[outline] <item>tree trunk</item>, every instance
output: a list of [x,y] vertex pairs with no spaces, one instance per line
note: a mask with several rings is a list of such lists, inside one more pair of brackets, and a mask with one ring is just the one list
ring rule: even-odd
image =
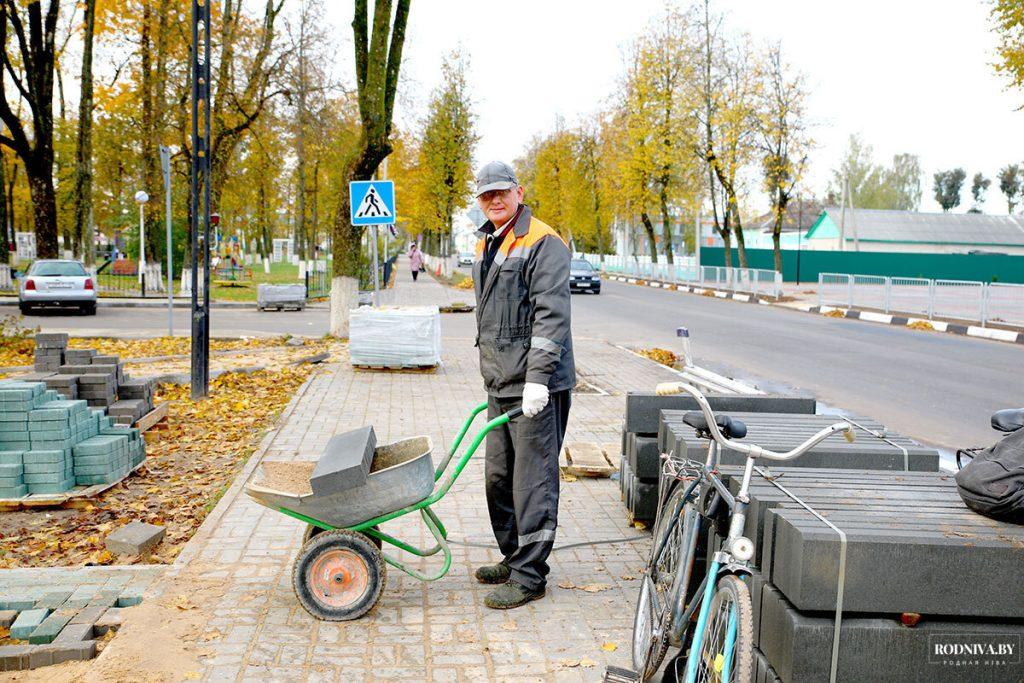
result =
[[95,18],[95,0],[85,0],[85,7],[82,66],[81,71],[81,86],[79,108],[79,122],[76,153],[74,246],[76,254],[86,260],[87,265],[93,265],[94,257],[94,232],[91,224],[92,206],[92,123],[93,97],[93,72],[92,68]]
[[652,263],[653,264],[657,264],[658,260],[657,249],[657,245],[655,233],[652,223],[648,214],[644,211],[640,215],[648,240]]
[[668,204],[667,185],[668,181],[664,180],[661,184],[661,189],[659,197],[660,201],[660,207],[662,216],[663,236],[665,244],[665,250],[668,264],[674,264],[672,236],[671,218],[669,212]]
[[59,258],[56,219],[56,200],[52,175],[52,162],[48,164],[44,162],[26,168],[31,194],[36,235],[37,257],[41,259],[48,259]]
[[[160,167],[157,146],[159,134],[155,113],[157,97],[155,91],[156,86],[153,70],[153,54],[152,25],[153,21],[152,0],[144,0],[142,22],[140,34],[142,119],[141,162],[142,189],[150,195],[152,201],[158,196]],[[159,234],[159,212],[155,210],[145,211],[146,237],[145,250],[148,260],[155,262],[157,258],[157,238]]]
[[[8,222],[8,216],[6,194],[0,202],[0,263],[9,263],[10,244],[12,243]],[[2,155],[0,155],[0,190],[6,187],[4,176],[5,166],[3,162]]]
[[740,268],[747,268],[748,264],[745,246],[745,241],[741,222],[738,211],[738,205],[734,194],[730,193],[729,204],[729,210],[732,215],[732,227],[733,233],[736,237]]

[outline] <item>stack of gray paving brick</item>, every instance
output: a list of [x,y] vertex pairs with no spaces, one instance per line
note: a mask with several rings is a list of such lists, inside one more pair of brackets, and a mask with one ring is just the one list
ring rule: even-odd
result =
[[[1024,680],[1024,663],[1018,646],[1024,639],[1024,592],[1018,588],[1024,545],[1024,527],[992,520],[970,511],[961,501],[952,475],[933,472],[902,472],[812,468],[770,468],[774,480],[845,533],[846,547],[838,681],[920,680],[938,681],[987,680]],[[754,642],[759,680],[797,682],[829,680],[840,564],[840,536],[765,477],[755,473],[750,486],[750,505],[744,535],[755,541],[757,550],[748,583],[754,609]],[[992,646],[996,654],[941,655],[936,644]],[[739,489],[741,468],[723,467],[723,476],[734,495]],[[722,539],[711,530],[708,542],[719,548]]]
[[[659,396],[651,392],[631,392],[627,394],[625,420],[623,424],[621,444],[620,485],[623,500],[633,521],[650,523],[657,514],[659,481],[662,468],[661,453],[671,451],[662,447],[659,441],[662,410],[698,410],[697,402],[689,395]],[[727,395],[712,395],[707,397],[714,411],[754,411],[813,414],[816,406],[814,398],[803,397],[759,395],[755,396]]]
[[126,379],[120,383],[118,390],[118,397],[120,401],[140,401],[143,416],[154,408],[154,382],[150,379]]
[[63,398],[69,400],[75,400],[79,398],[78,392],[79,382],[79,377],[74,375],[67,375],[55,374],[48,377],[43,380],[47,388],[54,390]]
[[34,369],[39,372],[56,372],[65,361],[64,355],[68,342],[68,335],[64,333],[40,333],[35,336]]
[[67,349],[64,353],[64,363],[70,365],[92,365],[92,359],[98,354],[94,349],[89,348],[81,349]]
[[56,400],[45,403],[29,412],[29,430],[31,449],[24,453],[25,480],[30,493],[51,494],[67,491],[76,485],[72,453],[76,444],[98,433],[99,427],[96,415],[89,411],[85,401]]

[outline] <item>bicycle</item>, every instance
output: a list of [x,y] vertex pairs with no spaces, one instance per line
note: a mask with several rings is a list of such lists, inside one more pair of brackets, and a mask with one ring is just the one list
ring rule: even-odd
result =
[[[748,490],[756,459],[783,461],[792,460],[839,431],[851,442],[853,438],[853,425],[844,421],[831,424],[788,452],[780,453],[737,441],[746,436],[746,425],[727,416],[715,416],[702,392],[687,382],[670,382],[657,385],[656,394],[667,395],[685,392],[696,400],[701,410],[687,412],[682,420],[697,431],[698,438],[709,440],[705,463],[662,455],[664,467],[658,513],[655,521],[651,556],[643,575],[634,623],[632,650],[633,668],[645,681],[656,673],[670,645],[682,648],[686,655],[685,683],[723,682],[750,683],[753,675],[753,615],[749,589],[744,577],[751,575],[750,562],[756,552],[753,542],[742,535],[749,501]],[[719,550],[707,549],[712,555],[709,567],[696,589],[692,589],[700,531],[720,516],[722,502],[728,507],[728,533]],[[719,476],[718,467],[722,447],[747,455],[739,492],[734,497]]]

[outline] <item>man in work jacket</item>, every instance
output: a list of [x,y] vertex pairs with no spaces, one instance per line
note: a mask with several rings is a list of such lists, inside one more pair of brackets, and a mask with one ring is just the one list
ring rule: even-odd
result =
[[548,566],[546,561],[554,543],[559,492],[558,456],[565,433],[575,373],[570,325],[569,250],[562,238],[549,226],[532,216],[512,168],[501,161],[485,165],[476,177],[478,205],[490,220],[482,227],[473,272],[476,297],[477,337],[481,372],[488,395],[488,415],[492,418],[521,406],[524,415],[489,433],[486,441],[485,487],[492,528],[504,558],[499,564],[480,567],[475,575],[480,583],[501,584],[485,598],[486,606],[502,610],[517,607],[544,596]]

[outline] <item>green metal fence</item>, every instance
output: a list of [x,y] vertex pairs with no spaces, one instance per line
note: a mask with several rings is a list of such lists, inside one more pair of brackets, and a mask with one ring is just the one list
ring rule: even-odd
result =
[[[783,266],[783,281],[788,282],[818,282],[820,273],[855,273],[861,275],[1015,283],[1024,283],[1024,256],[997,254],[940,254],[926,253],[784,250],[782,254]],[[774,255],[771,249],[747,249],[748,268],[774,269]],[[701,251],[701,266],[725,266],[724,248],[703,247]],[[739,266],[738,250],[732,249],[732,266]]]

